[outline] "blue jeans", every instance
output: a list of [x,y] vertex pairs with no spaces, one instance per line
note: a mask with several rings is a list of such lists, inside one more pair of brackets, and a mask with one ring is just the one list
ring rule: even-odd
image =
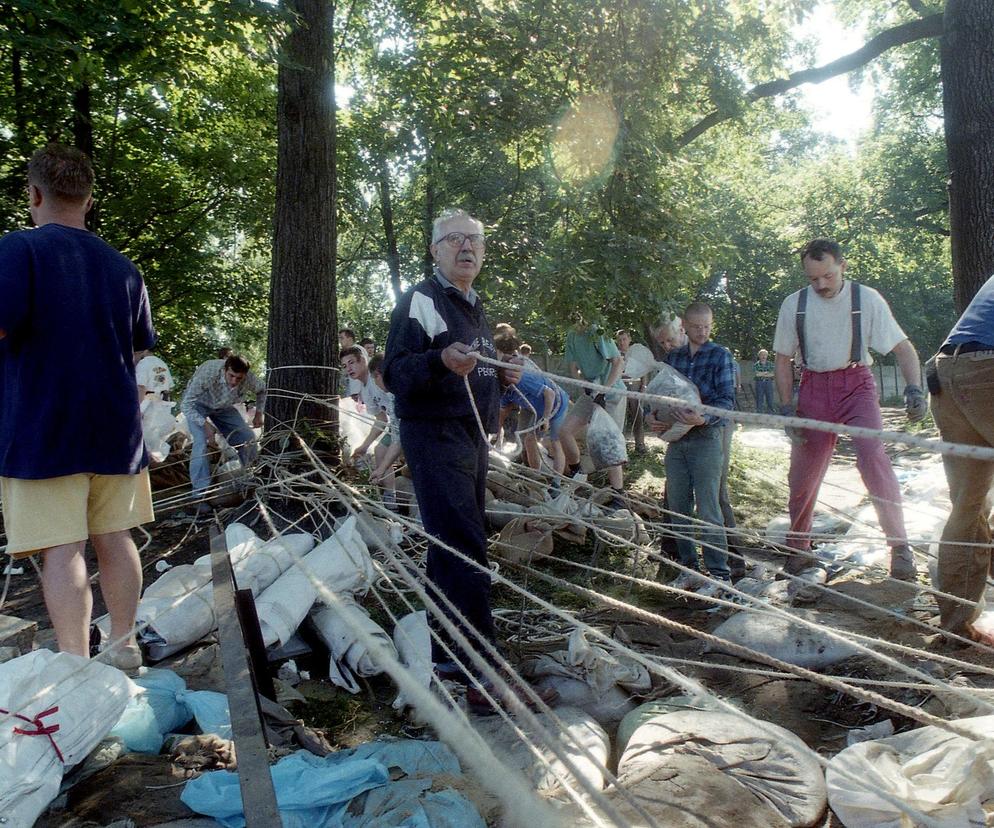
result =
[[[669,507],[675,514],[671,517],[681,533],[692,535],[699,533],[703,546],[704,563],[709,574],[714,578],[728,579],[727,540],[719,498],[720,487],[724,463],[723,428],[706,426],[694,429],[684,438],[669,445],[665,456],[666,488]],[[699,570],[700,566],[695,542],[689,538],[678,538],[677,545],[680,562],[689,567]],[[693,512],[696,501],[697,518],[707,524],[692,532],[688,518]]]
[[778,414],[777,410],[774,404],[774,380],[765,378],[755,380],[756,406],[756,412],[763,413]]
[[[211,409],[195,403],[196,410],[213,424],[231,446],[236,449],[243,466],[248,467],[256,457],[257,451],[254,432],[237,410],[231,406],[221,409]],[[190,423],[190,428],[193,444],[191,451],[190,474],[193,492],[200,491],[209,487],[211,480],[211,470],[208,455],[208,448],[204,429]]]

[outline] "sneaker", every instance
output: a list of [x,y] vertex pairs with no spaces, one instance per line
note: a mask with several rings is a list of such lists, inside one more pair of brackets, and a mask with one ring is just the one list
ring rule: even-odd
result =
[[697,573],[683,571],[667,585],[673,588],[690,591],[700,587],[701,578]]
[[891,551],[890,566],[890,573],[891,577],[899,580],[912,582],[916,580],[917,576],[917,569],[915,564],[914,555],[910,547],[907,544],[893,547]]
[[125,644],[119,644],[100,653],[98,660],[122,671],[129,675],[135,675],[143,663],[142,653],[137,643],[133,642]]

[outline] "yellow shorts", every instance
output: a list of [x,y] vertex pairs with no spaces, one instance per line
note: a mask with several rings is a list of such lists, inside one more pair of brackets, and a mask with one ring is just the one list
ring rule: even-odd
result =
[[0,496],[7,539],[7,553],[16,558],[53,547],[86,540],[90,536],[126,530],[154,520],[148,471],[144,469],[136,475],[112,475],[80,474],[37,480],[0,477]]

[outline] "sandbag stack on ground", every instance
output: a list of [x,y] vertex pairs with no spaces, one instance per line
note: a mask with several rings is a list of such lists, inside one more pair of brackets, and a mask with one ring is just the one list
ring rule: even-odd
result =
[[136,686],[123,672],[107,665],[69,654],[38,650],[0,665],[0,707],[3,724],[0,728],[0,814],[10,826],[31,826],[57,794],[64,772],[81,761],[102,741],[137,691]]
[[267,646],[286,643],[307,615],[319,594],[317,585],[321,584],[339,595],[356,593],[365,594],[377,575],[368,551],[359,534],[355,517],[344,520],[332,536],[318,545],[258,596],[256,603],[263,639]]
[[[859,653],[855,646],[833,634],[804,625],[778,614],[753,610],[733,615],[714,630],[713,635],[731,643],[741,645],[797,666],[818,670]],[[794,611],[794,614],[807,620],[816,618],[802,611]]]
[[[139,605],[136,618],[142,643],[146,645],[150,660],[158,661],[182,650],[213,632],[217,626],[214,610],[210,556],[203,556],[193,564],[173,567],[146,588]],[[226,528],[226,540],[236,580],[240,588],[249,588],[257,597],[298,559],[307,553],[314,545],[314,539],[306,533],[287,534],[263,543],[248,527],[235,523]]]

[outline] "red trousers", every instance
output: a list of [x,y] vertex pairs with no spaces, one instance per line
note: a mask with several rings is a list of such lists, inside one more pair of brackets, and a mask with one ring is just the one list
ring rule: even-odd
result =
[[[883,428],[876,385],[870,368],[861,365],[830,372],[803,372],[797,410],[798,416],[835,423],[878,429]],[[805,444],[793,444],[788,480],[790,489],[789,506],[791,526],[786,545],[804,551],[810,548],[810,531],[817,497],[836,444],[837,436],[827,432],[804,430]],[[880,440],[869,438],[853,438],[858,469],[872,500],[882,529],[891,547],[907,543],[899,486],[889,459]]]

